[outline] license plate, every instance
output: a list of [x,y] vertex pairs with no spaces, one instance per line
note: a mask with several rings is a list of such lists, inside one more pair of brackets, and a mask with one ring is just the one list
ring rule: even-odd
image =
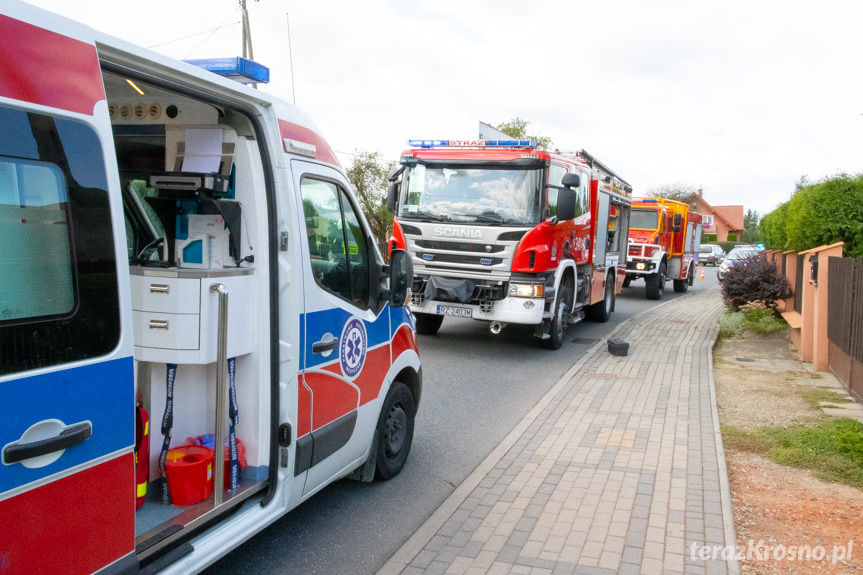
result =
[[450,306],[446,306],[438,305],[437,308],[437,313],[440,315],[446,315],[450,316],[472,318],[472,308],[465,308]]

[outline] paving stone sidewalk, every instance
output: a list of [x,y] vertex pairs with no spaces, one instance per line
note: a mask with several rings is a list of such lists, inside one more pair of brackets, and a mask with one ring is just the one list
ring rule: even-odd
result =
[[697,557],[705,544],[711,549],[735,544],[732,510],[716,410],[711,350],[718,333],[717,320],[723,309],[718,289],[704,289],[657,306],[621,324],[611,336],[629,342],[629,356],[617,357],[607,352],[605,339],[589,351],[546,395],[529,414],[381,569],[379,575],[426,573],[673,574],[737,574],[737,563]]

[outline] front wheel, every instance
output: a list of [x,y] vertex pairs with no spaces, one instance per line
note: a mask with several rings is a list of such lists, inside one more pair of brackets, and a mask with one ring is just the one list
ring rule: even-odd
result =
[[660,265],[657,273],[649,275],[645,277],[646,288],[645,290],[647,299],[658,300],[663,296],[666,279],[666,263],[663,261]]
[[569,317],[572,299],[572,291],[568,285],[561,285],[561,293],[556,299],[554,310],[554,316],[551,321],[549,337],[545,339],[540,339],[540,343],[544,348],[556,350],[561,348],[565,339],[567,327],[569,322]]
[[416,321],[416,330],[418,334],[429,335],[433,335],[437,333],[441,326],[444,316],[431,314],[419,313],[414,314]]
[[379,418],[376,430],[376,468],[375,475],[377,479],[388,480],[395,476],[402,470],[411,448],[415,422],[416,407],[413,395],[403,383],[396,381],[392,385],[386,396]]

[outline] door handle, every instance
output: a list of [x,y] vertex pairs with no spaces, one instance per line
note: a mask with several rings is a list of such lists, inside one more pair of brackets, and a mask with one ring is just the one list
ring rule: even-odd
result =
[[313,353],[326,356],[334,350],[338,344],[338,339],[329,333],[325,333],[321,340],[313,343],[312,349]]
[[12,443],[5,446],[2,453],[2,462],[8,465],[72,447],[81,443],[88,439],[92,433],[92,424],[88,421],[71,425],[62,430],[57,436],[37,441],[25,443]]

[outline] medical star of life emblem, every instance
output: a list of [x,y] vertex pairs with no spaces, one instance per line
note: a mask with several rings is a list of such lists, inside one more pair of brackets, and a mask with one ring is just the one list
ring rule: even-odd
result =
[[354,378],[360,373],[363,367],[367,349],[367,336],[364,324],[359,318],[352,318],[346,324],[341,336],[340,343],[340,361],[342,370],[345,376],[349,378]]

